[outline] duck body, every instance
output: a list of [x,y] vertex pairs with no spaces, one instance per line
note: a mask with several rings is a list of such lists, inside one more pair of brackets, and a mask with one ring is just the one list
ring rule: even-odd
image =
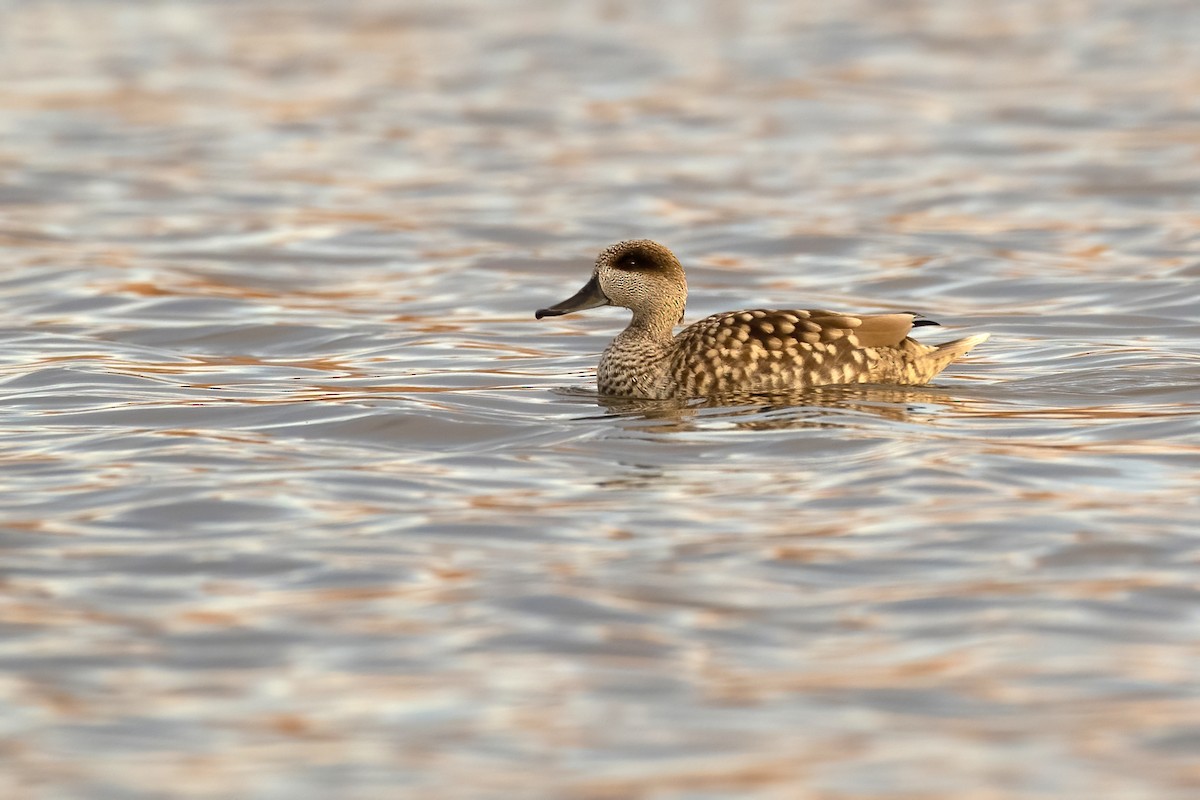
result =
[[613,245],[600,253],[591,280],[572,298],[537,312],[538,319],[604,305],[619,305],[634,311],[629,326],[614,339],[601,356],[597,376],[598,392],[609,396],[660,399],[746,394],[779,394],[825,385],[872,383],[914,385],[926,383],[952,362],[989,337],[983,333],[932,347],[907,337],[914,326],[933,323],[908,313],[853,315],[821,310],[757,309],[714,314],[673,334],[674,326],[681,321],[687,292],[684,270],[670,250],[650,240],[630,240]]
[[[756,309],[716,314],[692,324],[665,342],[641,335],[619,335],[602,354],[596,377],[600,394],[646,398],[701,397],[747,393],[781,393],[825,385],[868,383],[912,385],[925,384],[954,360],[987,337],[976,336],[939,346],[924,345],[906,336],[914,322],[914,314],[853,316],[821,310],[778,310]],[[856,332],[866,327],[864,336]]]

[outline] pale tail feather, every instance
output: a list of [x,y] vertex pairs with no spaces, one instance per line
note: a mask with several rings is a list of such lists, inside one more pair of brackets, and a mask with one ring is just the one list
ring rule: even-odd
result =
[[967,353],[978,345],[990,339],[990,333],[980,333],[942,344],[937,346],[935,351],[932,355],[937,358],[945,357],[951,361]]
[[936,371],[932,374],[937,374],[951,363],[966,354],[978,345],[991,338],[989,333],[980,333],[939,345],[923,358],[927,363],[931,362],[936,365]]

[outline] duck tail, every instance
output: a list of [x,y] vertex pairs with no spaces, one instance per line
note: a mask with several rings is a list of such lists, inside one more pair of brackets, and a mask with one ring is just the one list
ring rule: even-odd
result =
[[978,345],[989,339],[990,333],[980,333],[935,346],[926,355],[923,360],[931,369],[930,378],[939,373],[952,363],[966,354]]
[[918,345],[924,352],[909,364],[910,375],[906,376],[906,382],[915,383],[924,383],[930,381],[952,363],[989,338],[990,334],[982,333],[969,336],[939,345]]
[[966,354],[978,345],[990,339],[990,333],[979,333],[936,346],[931,356],[936,359],[949,363]]

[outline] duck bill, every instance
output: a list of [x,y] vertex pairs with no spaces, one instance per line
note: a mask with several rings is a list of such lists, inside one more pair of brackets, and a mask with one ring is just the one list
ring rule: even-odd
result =
[[561,302],[546,308],[537,310],[535,314],[536,319],[540,319],[550,316],[559,316],[574,312],[611,304],[610,300],[604,295],[595,276],[593,276],[575,295]]

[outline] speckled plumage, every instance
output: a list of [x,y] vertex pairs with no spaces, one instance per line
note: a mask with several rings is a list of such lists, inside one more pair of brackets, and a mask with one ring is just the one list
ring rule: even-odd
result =
[[688,290],[683,268],[669,249],[648,239],[619,242],[599,253],[591,280],[574,297],[537,312],[538,319],[610,304],[632,309],[631,324],[614,339],[600,358],[597,379],[598,390],[604,395],[658,399],[756,393],[781,393],[822,385],[865,383],[924,384],[952,362],[989,337],[981,333],[938,346],[924,345],[908,337],[916,317],[912,314],[851,315],[822,310],[749,310],[714,314],[673,335],[674,325],[681,323]]

